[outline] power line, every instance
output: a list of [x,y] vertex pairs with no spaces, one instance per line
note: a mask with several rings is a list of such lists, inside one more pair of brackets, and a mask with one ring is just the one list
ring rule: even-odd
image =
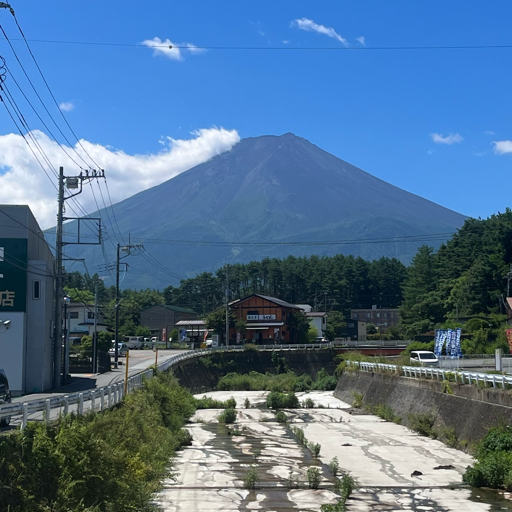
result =
[[[489,44],[487,45],[426,45],[396,46],[364,46],[359,47],[307,46],[233,46],[213,45],[193,46],[194,49],[203,50],[241,50],[248,51],[252,50],[273,51],[381,51],[420,50],[481,49],[511,49],[512,45],[505,45]],[[29,39],[25,41],[40,43],[94,46],[103,46],[137,48],[158,48],[190,50],[191,46],[181,45],[153,45],[149,46],[141,43],[118,43],[83,41],[61,40],[35,39]],[[10,38],[14,41],[23,39],[17,38]]]

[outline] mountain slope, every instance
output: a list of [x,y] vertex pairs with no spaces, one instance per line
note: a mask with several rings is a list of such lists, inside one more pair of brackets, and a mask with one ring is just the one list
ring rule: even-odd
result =
[[[213,271],[225,263],[243,262],[276,256],[344,253],[360,255],[368,260],[390,255],[408,263],[422,241],[374,243],[376,239],[446,233],[446,238],[465,222],[464,216],[387,183],[322,150],[304,139],[289,133],[281,136],[266,136],[244,139],[230,150],[157,186],[139,193],[115,205],[114,209],[121,231],[131,234],[132,240],[142,241],[150,254],[179,277],[190,277],[201,271]],[[171,275],[159,271],[140,255],[128,259],[131,269],[122,285],[127,286],[163,288],[173,281]],[[98,247],[79,251],[91,265],[101,259]],[[331,242],[340,240],[357,241],[349,244],[306,245],[305,242]],[[115,259],[112,245],[108,244],[110,259]],[[233,245],[210,245],[226,242]],[[108,218],[103,211],[102,216],[106,223]],[[211,242],[203,246],[198,242]]]

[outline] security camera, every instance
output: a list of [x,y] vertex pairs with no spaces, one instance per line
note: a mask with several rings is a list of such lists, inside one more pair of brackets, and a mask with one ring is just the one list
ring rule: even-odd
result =
[[7,329],[9,328],[11,321],[9,320],[7,320],[3,322],[3,324],[6,328]]

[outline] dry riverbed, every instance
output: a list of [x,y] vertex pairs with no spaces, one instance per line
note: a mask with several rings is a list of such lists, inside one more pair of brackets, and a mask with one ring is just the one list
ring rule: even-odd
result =
[[[373,415],[350,414],[350,406],[334,398],[331,392],[296,393],[299,399],[310,398],[317,404],[314,409],[283,410],[288,417],[288,424],[276,423],[274,413],[264,407],[267,392],[213,392],[206,395],[223,401],[233,396],[237,402],[237,422],[232,425],[218,424],[218,415],[223,411],[215,409],[198,410],[188,427],[194,443],[180,453],[174,465],[178,475],[165,481],[163,490],[155,497],[155,504],[164,512],[254,511],[319,511],[322,504],[335,503],[337,498],[333,491],[333,478],[328,465],[334,457],[338,458],[340,468],[353,476],[359,486],[347,502],[347,511],[454,511],[475,512],[512,510],[512,503],[493,492],[461,488],[462,475],[466,467],[474,461],[470,456],[434,440],[420,436],[402,426],[386,422]],[[320,457],[314,458],[309,450],[297,441],[290,427],[302,427],[308,440],[321,445]],[[315,465],[322,476],[318,490],[308,489],[307,469]],[[244,481],[253,467],[259,479],[255,490],[244,489]],[[251,408],[243,408],[246,397],[250,400]],[[434,469],[444,465],[447,469]]]

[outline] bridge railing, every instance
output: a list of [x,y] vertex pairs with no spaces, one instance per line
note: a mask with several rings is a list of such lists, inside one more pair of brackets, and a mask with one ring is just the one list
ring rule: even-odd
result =
[[[18,402],[0,406],[0,421],[4,418],[16,418],[21,419],[21,429],[25,428],[29,420],[42,420],[49,422],[55,419],[61,414],[66,415],[72,412],[80,415],[90,411],[101,411],[112,407],[121,402],[124,396],[124,379],[116,383],[110,385],[81,392],[53,396],[49,398],[35,399],[24,402]],[[216,352],[238,352],[245,348],[240,345],[217,347],[213,349],[200,349],[182,353],[172,356],[157,366],[159,372],[166,371],[179,362],[189,359],[198,357]],[[266,345],[256,346],[257,350],[268,351],[292,350],[305,349],[322,349],[331,347],[331,343],[311,344]],[[153,369],[147,369],[129,377],[127,381],[127,393],[131,393],[142,386],[145,379],[153,378]]]
[[401,366],[389,364],[352,361],[348,361],[349,365],[363,371],[372,372],[391,372],[409,378],[429,378],[444,381],[453,376],[454,382],[464,384],[474,385],[485,384],[485,386],[490,385],[495,388],[500,387],[505,390],[507,385],[512,386],[512,376],[477,372],[449,370],[438,368],[415,366]]

